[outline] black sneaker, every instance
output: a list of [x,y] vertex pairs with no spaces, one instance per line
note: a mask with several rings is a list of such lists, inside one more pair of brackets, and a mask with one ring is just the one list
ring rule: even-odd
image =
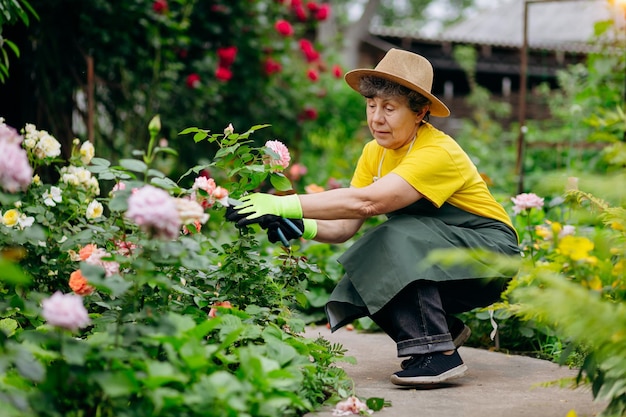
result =
[[[450,332],[452,337],[454,346],[458,349],[460,347],[468,340],[471,334],[471,329],[460,320],[454,322],[454,323],[450,328]],[[406,369],[409,362],[414,358],[412,357],[402,361],[401,366],[402,369]]]
[[467,369],[456,349],[453,354],[447,355],[442,352],[437,352],[419,356],[412,357],[409,361],[407,368],[401,371],[394,373],[391,377],[391,382],[396,385],[403,386],[414,386],[441,383],[451,379],[463,376]]

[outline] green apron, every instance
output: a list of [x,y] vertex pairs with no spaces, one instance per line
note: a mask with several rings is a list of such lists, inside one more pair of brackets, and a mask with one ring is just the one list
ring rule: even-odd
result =
[[[470,264],[441,265],[424,262],[431,251],[441,249],[464,248],[478,248],[506,255],[519,255],[517,233],[504,223],[469,213],[446,203],[439,210],[424,198],[412,205],[388,215],[388,220],[368,231],[337,260],[344,266],[346,273],[332,292],[326,305],[326,312],[333,331],[357,318],[376,313],[408,284],[418,280],[442,281],[493,278],[506,279],[512,278],[476,259]],[[479,269],[481,276],[476,276]]]

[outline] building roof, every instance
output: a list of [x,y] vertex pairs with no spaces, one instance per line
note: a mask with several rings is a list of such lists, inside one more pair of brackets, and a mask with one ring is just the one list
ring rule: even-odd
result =
[[[606,0],[553,0],[544,2],[534,1],[528,3],[528,48],[573,52],[588,52],[594,49],[590,41],[593,35],[595,23],[613,18],[613,13]],[[520,48],[523,43],[524,0],[511,0],[493,9],[483,11],[475,16],[454,25],[433,36],[424,36],[417,31],[406,28],[372,27],[370,32],[375,35],[386,36],[409,37],[425,40],[480,44],[505,47]]]

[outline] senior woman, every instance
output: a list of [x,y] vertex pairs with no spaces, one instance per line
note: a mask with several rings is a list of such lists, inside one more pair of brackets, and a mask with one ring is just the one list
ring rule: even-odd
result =
[[401,362],[402,369],[391,376],[391,383],[403,386],[440,383],[463,375],[467,369],[456,349],[469,337],[469,328],[453,315],[496,302],[510,278],[476,260],[476,265],[442,265],[423,262],[432,250],[452,248],[480,249],[512,257],[519,253],[517,235],[505,210],[494,198],[468,156],[454,140],[428,122],[430,116],[447,117],[450,110],[431,91],[433,76],[432,65],[424,57],[404,50],[390,49],[374,69],[356,69],[345,74],[346,83],[365,97],[367,122],[373,139],[365,145],[351,180],[351,187],[304,195],[277,196],[260,193],[247,195],[227,216],[239,226],[256,223],[267,229],[270,240],[277,241],[279,234],[292,238],[301,237],[327,243],[341,243],[354,236],[368,217],[385,214],[389,219],[368,231],[338,259],[347,272],[330,295],[326,310],[332,331],[360,317],[368,316],[396,342],[398,357],[409,357]]

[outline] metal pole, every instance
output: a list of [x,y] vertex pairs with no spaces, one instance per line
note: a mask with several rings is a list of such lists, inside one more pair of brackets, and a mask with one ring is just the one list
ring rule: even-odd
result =
[[523,41],[521,51],[520,76],[519,101],[519,129],[517,141],[516,176],[517,174],[517,194],[523,193],[524,188],[524,169],[523,165],[524,149],[524,142],[526,130],[526,106],[527,84],[528,50],[528,8],[529,4],[528,0],[524,0],[523,29]]
[[577,1],[591,1],[589,0],[524,0],[523,29],[523,41],[521,49],[520,74],[519,107],[519,129],[517,141],[517,157],[516,162],[517,188],[518,194],[523,192],[524,188],[524,162],[525,140],[525,135],[527,131],[526,123],[527,97],[528,50],[529,49],[528,38],[529,6],[536,3],[564,2]]

